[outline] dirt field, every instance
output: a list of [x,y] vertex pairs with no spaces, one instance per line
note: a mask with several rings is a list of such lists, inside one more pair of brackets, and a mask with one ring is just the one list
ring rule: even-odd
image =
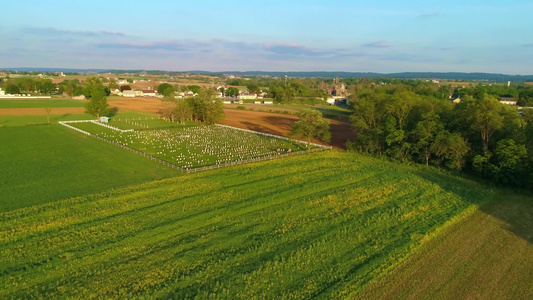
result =
[[[4,108],[0,110],[0,115],[22,116],[25,115],[46,115],[48,114],[44,108]],[[51,114],[83,114],[86,108],[82,107],[55,107],[51,109]]]
[[[256,131],[285,136],[287,137],[292,128],[292,124],[299,118],[297,116],[264,112],[240,110],[229,109],[225,109],[226,116],[225,120],[220,123],[222,124]],[[330,129],[332,137],[330,145],[340,148],[345,148],[346,141],[354,138],[351,128],[349,123],[343,122],[336,120],[330,120],[331,122]]]
[[[221,122],[221,124],[257,131],[284,136],[288,136],[288,134],[291,130],[292,125],[298,118],[293,115],[280,114],[264,112],[232,109],[225,109],[226,116],[225,120]],[[160,113],[161,100],[152,98],[136,98],[132,99],[109,100],[110,107],[117,107],[125,109],[143,111],[153,113]],[[344,144],[346,141],[354,138],[354,136],[349,123],[336,120],[331,120],[331,129],[332,137],[330,145],[340,148],[345,148]]]

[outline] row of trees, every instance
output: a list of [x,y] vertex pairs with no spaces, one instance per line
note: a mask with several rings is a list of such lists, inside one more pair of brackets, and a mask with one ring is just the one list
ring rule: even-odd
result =
[[179,121],[182,125],[187,120],[199,121],[208,124],[213,124],[224,119],[225,115],[223,108],[222,100],[216,96],[215,91],[211,89],[201,88],[197,92],[198,96],[181,99],[175,99],[165,100],[162,105],[162,115],[172,121]]
[[[258,94],[262,91],[268,93],[267,97],[272,98],[281,103],[286,103],[295,100],[314,98],[323,98],[327,95],[326,91],[332,80],[326,80],[327,82],[314,78],[293,78],[287,79],[265,78],[255,78],[250,80],[238,79],[231,79],[226,81],[227,85],[245,86],[249,92]],[[234,88],[228,88],[226,91],[226,95],[231,96],[238,94],[238,89]],[[235,89],[232,91],[229,89]]]
[[456,171],[464,170],[495,181],[516,186],[526,186],[530,184],[530,171],[533,164],[529,154],[533,153],[533,112],[527,109],[521,116],[516,107],[502,105],[496,96],[477,92],[470,94],[462,94],[462,103],[454,104],[444,100],[434,94],[428,94],[416,86],[398,83],[386,85],[369,85],[358,90],[351,98],[354,112],[351,119],[357,138],[347,144],[350,148],[369,153],[388,156],[401,161],[413,161],[429,165],[442,166]]
[[52,79],[35,78],[27,77],[21,77],[17,78],[13,78],[3,81],[2,87],[6,93],[11,94],[29,93],[52,94],[56,92],[56,84],[53,83]]

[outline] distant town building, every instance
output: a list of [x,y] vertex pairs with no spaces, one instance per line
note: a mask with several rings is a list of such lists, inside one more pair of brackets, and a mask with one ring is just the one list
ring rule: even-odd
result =
[[124,97],[136,97],[136,92],[132,90],[124,90],[122,93]]
[[257,94],[253,93],[249,93],[245,92],[246,93],[239,94],[237,97],[237,98],[242,100],[257,99]]
[[111,94],[117,95],[121,95],[121,93],[120,89],[113,89],[112,91],[111,89]]
[[461,102],[461,98],[460,97],[454,98],[450,97],[449,100],[450,102],[455,103],[459,103]]
[[337,76],[334,81],[333,85],[328,88],[327,91],[330,95],[338,97],[347,97],[348,95],[346,89],[346,87],[344,83],[340,83],[339,80],[338,76]]
[[154,90],[142,90],[142,92],[143,96],[154,97],[156,96],[156,91]]
[[500,97],[499,102],[506,105],[517,105],[518,98],[506,97]]

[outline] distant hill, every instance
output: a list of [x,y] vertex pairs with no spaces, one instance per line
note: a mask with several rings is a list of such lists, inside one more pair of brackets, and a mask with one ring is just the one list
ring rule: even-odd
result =
[[385,78],[408,79],[435,79],[458,80],[465,80],[488,81],[498,82],[511,81],[517,82],[533,81],[533,75],[514,75],[490,73],[473,73],[451,72],[413,72],[391,73],[356,72],[271,72],[254,71],[246,72],[231,72],[220,72],[219,73],[239,75],[250,76],[271,76],[280,77],[286,75],[290,77],[306,77],[329,78],[334,78],[337,76],[340,78]]
[[390,73],[358,72],[345,72],[323,71],[301,72],[285,72],[279,71],[275,72],[257,71],[232,71],[216,72],[196,70],[192,71],[171,71],[149,70],[126,70],[104,69],[80,69],[58,68],[27,68],[0,68],[0,69],[27,72],[35,71],[40,72],[59,72],[82,73],[107,73],[109,72],[117,74],[145,72],[155,75],[159,75],[175,73],[184,73],[214,75],[223,74],[230,74],[244,76],[261,76],[282,77],[286,75],[290,77],[334,78],[338,76],[340,78],[370,78],[374,79],[379,78],[412,79],[435,79],[456,80],[479,81],[504,82],[508,81],[519,82],[533,82],[533,75],[515,75],[490,73],[439,72],[412,72]]

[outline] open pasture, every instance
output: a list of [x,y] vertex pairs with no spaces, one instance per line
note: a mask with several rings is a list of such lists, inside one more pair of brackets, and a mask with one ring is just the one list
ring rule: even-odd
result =
[[0,109],[5,108],[44,108],[51,107],[49,108],[68,107],[84,107],[87,102],[80,100],[75,100],[69,99],[71,100],[61,99],[24,99],[16,100],[4,99],[0,99]]
[[337,299],[356,294],[361,288],[400,262],[455,217],[475,210],[477,206],[490,200],[494,195],[487,187],[471,181],[349,153],[327,151],[213,170],[117,190],[0,213],[0,286],[0,298],[160,298],[187,299],[192,298],[261,299],[312,298]]
[[[35,115],[19,115],[25,112],[28,109],[23,109],[24,111],[19,114],[13,115],[1,115],[5,109],[0,109],[0,127],[13,127],[33,125],[41,125],[48,124],[48,117],[45,112],[43,108],[34,108],[31,110],[38,110]],[[59,113],[57,109],[53,109],[49,117],[50,123],[56,123],[60,121],[85,120],[89,120],[94,119],[94,116],[88,114],[78,113]]]
[[141,130],[133,132],[120,132],[91,123],[74,123],[70,125],[151,155],[183,168],[196,168],[204,166],[219,165],[267,157],[274,157],[281,154],[291,153],[307,149],[305,143],[280,139],[249,132],[218,126],[184,126],[176,128],[153,130]]
[[0,127],[0,212],[19,208],[107,190],[167,177],[181,175],[177,171],[152,161],[126,150],[81,134],[73,134],[72,130],[59,125],[45,125],[41,126]]

